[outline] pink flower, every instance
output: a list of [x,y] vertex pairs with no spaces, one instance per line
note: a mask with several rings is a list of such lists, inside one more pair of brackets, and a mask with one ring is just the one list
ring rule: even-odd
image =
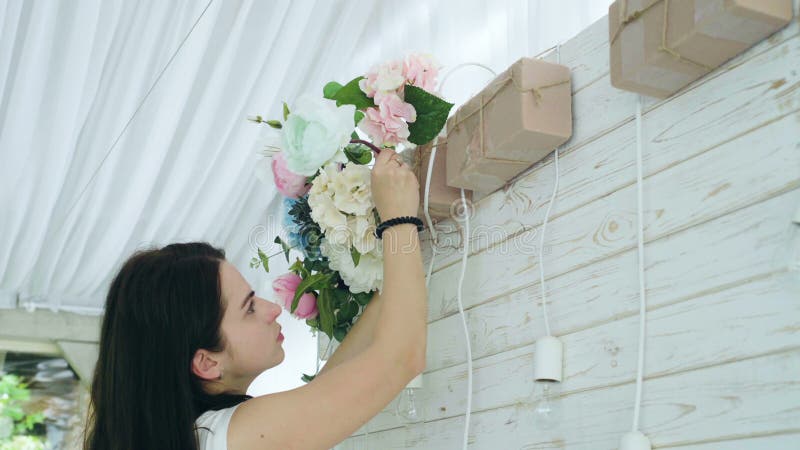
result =
[[383,96],[377,108],[367,108],[364,119],[359,123],[358,127],[370,136],[376,145],[380,146],[385,145],[393,146],[405,141],[409,136],[408,123],[416,121],[416,112],[412,104],[403,102],[397,94]]
[[[272,284],[273,289],[278,300],[283,303],[284,307],[287,311],[291,311],[291,305],[298,286],[302,281],[301,277],[294,273],[290,272],[276,278]],[[315,295],[312,293],[305,293],[300,297],[298,305],[293,315],[300,319],[310,319],[315,318],[318,314]]]
[[292,172],[288,169],[286,160],[282,152],[278,152],[273,157],[271,165],[274,177],[274,182],[280,193],[286,197],[294,199],[298,198],[306,194],[310,188],[310,185],[306,185],[306,177]]
[[436,80],[440,68],[431,56],[427,54],[411,54],[406,57],[403,66],[403,75],[407,82],[425,90],[431,93],[436,87]]
[[404,64],[402,60],[396,60],[387,62],[377,66],[373,66],[363,79],[359,81],[359,87],[368,97],[373,98],[376,104],[381,102],[384,97],[388,95],[401,93],[405,82],[405,78],[403,74]]

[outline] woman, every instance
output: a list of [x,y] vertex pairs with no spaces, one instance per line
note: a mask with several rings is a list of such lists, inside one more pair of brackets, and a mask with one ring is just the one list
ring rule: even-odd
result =
[[[290,449],[328,449],[350,436],[398,395],[405,385],[425,368],[427,302],[417,229],[412,223],[392,226],[383,233],[384,281],[381,296],[377,294],[314,381],[293,390],[256,397],[246,396],[246,388],[259,374],[284,360],[279,324],[280,306],[258,297],[234,266],[225,261],[223,252],[204,243],[172,244],[158,250],[137,252],[124,265],[110,286],[101,333],[100,351],[91,392],[92,409],[84,447],[88,450],[200,449],[205,450]],[[418,183],[412,172],[390,148],[377,155],[371,179],[374,202],[382,219],[415,215],[419,204]]]

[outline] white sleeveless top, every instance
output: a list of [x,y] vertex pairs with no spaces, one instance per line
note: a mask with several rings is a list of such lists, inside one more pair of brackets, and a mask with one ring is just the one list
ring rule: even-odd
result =
[[235,410],[238,405],[215,411],[211,410],[204,413],[195,421],[200,450],[227,450],[227,437],[228,427],[231,418]]

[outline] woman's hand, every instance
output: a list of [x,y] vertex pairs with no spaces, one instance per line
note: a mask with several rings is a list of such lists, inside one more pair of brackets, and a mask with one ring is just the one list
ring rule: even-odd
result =
[[419,184],[416,176],[393,149],[382,149],[376,159],[371,175],[371,188],[373,199],[380,217],[382,221],[401,216],[417,216],[419,201]]

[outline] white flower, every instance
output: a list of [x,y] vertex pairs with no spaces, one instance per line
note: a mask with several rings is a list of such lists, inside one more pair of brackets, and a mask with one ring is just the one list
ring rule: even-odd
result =
[[311,217],[320,227],[326,237],[337,244],[346,245],[350,245],[350,233],[347,222],[347,216],[336,208],[330,195],[325,192],[321,194],[310,193],[308,200],[308,204],[311,209]]
[[377,239],[374,233],[376,227],[374,215],[370,213],[369,215],[355,216],[348,217],[348,227],[351,233],[353,246],[359,253],[364,254],[373,251],[377,244]]
[[382,246],[376,245],[372,251],[361,255],[358,266],[354,265],[350,251],[350,246],[338,245],[331,243],[327,239],[323,239],[320,246],[321,253],[328,258],[330,267],[339,272],[342,279],[348,286],[352,293],[369,292],[376,289],[382,291],[383,279]]
[[371,174],[368,166],[351,163],[345,166],[343,170],[336,175],[329,186],[333,191],[333,203],[343,212],[349,214],[364,215],[368,213],[374,206],[371,195],[370,184]]
[[312,182],[312,186],[309,192],[312,195],[323,195],[331,196],[330,188],[331,180],[339,173],[335,163],[331,164],[329,163],[322,168]]
[[[376,226],[374,214],[374,204],[371,197],[369,167],[356,164],[348,164],[340,171],[337,164],[329,163],[322,168],[314,179],[309,192],[308,203],[311,210],[311,217],[320,227],[325,235],[320,246],[321,253],[330,259],[330,268],[338,271],[353,293],[366,292],[382,288],[382,248],[374,234]],[[351,248],[356,250],[361,256],[357,267],[352,261]]]
[[347,215],[338,209],[333,200],[334,195],[333,182],[339,174],[336,163],[328,163],[317,175],[312,182],[312,186],[309,192],[308,203],[311,210],[311,218],[319,225],[325,236],[333,242],[343,245],[349,245],[351,241],[351,235],[347,221]]
[[398,60],[394,61],[389,61],[379,66],[378,68],[375,86],[377,91],[391,91],[397,89],[406,81],[403,72],[403,64],[402,60]]
[[404,74],[404,65],[402,60],[395,60],[386,62],[382,64],[373,66],[363,79],[359,80],[359,87],[368,97],[373,98],[375,103],[380,103],[381,99],[386,96],[395,93],[406,81]]
[[337,107],[334,101],[309,95],[303,95],[297,100],[293,110],[283,125],[283,146],[289,170],[295,173],[307,176],[312,176],[325,164],[333,159],[342,162],[347,161],[342,150],[350,141],[350,136],[354,128],[354,121],[355,105],[344,105]]

